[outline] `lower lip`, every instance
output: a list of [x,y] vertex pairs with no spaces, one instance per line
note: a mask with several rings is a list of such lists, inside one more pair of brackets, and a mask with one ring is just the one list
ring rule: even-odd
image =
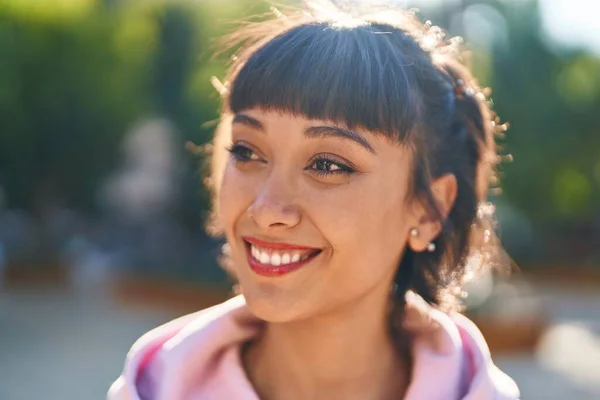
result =
[[268,265],[262,264],[252,256],[250,250],[247,245],[247,256],[250,269],[259,275],[267,277],[276,277],[285,275],[301,268],[318,256],[318,254],[311,256],[307,259],[292,263],[282,265],[278,266]]

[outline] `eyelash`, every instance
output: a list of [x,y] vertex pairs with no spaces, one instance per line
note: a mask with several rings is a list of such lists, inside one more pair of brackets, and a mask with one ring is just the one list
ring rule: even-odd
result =
[[[351,167],[332,158],[325,155],[320,155],[312,160],[310,165],[306,169],[311,171],[319,176],[328,176],[342,174],[349,175],[354,173],[357,171]],[[310,166],[316,166],[319,162],[324,162],[330,165],[336,166],[339,169],[332,171],[326,171],[318,170],[315,168],[311,168]]]
[[[331,176],[341,174],[349,175],[357,172],[354,168],[346,164],[340,162],[326,155],[319,155],[312,160],[309,166],[304,169],[307,170],[319,176]],[[227,149],[230,153],[232,158],[237,162],[246,163],[254,161],[261,161],[257,159],[250,158],[257,153],[249,147],[239,143],[233,145]],[[325,171],[315,168],[318,163],[326,163],[326,166],[334,166],[338,168],[337,170],[329,171]]]
[[[245,162],[258,161],[258,159],[251,159],[252,155],[256,155],[256,152],[249,147],[238,143],[231,146],[227,149],[231,155],[234,160],[238,162]],[[249,157],[247,153],[251,154]]]

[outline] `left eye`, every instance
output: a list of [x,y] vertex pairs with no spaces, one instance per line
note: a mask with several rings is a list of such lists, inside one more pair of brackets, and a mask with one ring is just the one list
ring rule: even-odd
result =
[[338,171],[342,169],[339,165],[329,160],[325,159],[320,159],[322,160],[317,160],[314,164],[314,166],[315,170],[323,172],[331,172]]
[[355,172],[354,169],[340,162],[335,161],[325,158],[321,158],[314,160],[308,169],[322,175],[343,173],[341,174],[349,174]]

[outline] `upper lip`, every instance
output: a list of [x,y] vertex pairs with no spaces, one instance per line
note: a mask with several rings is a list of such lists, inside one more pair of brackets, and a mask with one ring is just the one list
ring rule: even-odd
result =
[[247,242],[261,247],[274,249],[285,250],[320,250],[319,248],[304,246],[297,245],[279,242],[275,242],[263,240],[257,238],[251,237],[242,237]]

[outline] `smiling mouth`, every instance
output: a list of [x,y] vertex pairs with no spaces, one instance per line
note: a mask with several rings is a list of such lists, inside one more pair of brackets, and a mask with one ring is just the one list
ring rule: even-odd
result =
[[266,242],[258,239],[245,237],[244,240],[246,246],[249,264],[251,269],[259,275],[268,276],[280,276],[289,273],[302,267],[319,255],[322,251],[321,249],[290,245],[282,243]]

